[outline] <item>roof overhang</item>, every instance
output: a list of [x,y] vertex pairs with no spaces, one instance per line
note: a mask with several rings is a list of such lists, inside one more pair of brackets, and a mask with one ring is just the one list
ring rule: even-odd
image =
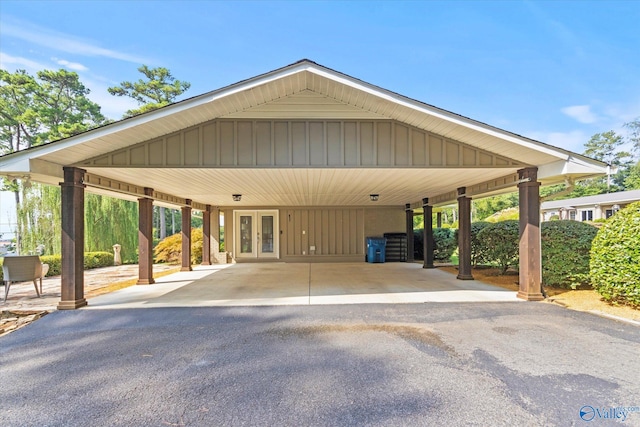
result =
[[[231,205],[231,193],[243,194],[243,201],[233,206],[367,205],[370,193],[382,194],[380,203],[394,205],[419,202],[424,196],[445,204],[458,187],[467,187],[468,196],[478,197],[515,190],[518,168],[533,166],[538,168],[538,178],[545,185],[606,174],[604,163],[500,129],[394,93],[306,60],[302,60],[286,67],[147,113],[110,124],[76,136],[0,157],[0,174],[56,185],[62,180],[62,166],[77,166],[86,169],[90,175],[143,188],[150,187],[161,193],[195,201],[201,205]],[[173,134],[214,120],[365,121],[394,121],[465,148],[506,158],[511,166],[467,167],[463,164],[416,167],[367,165],[362,164],[346,167],[291,165],[267,168],[257,166],[223,167],[219,165],[194,167],[109,166],[87,165],[88,160]],[[107,186],[89,186],[88,190],[134,198],[139,195]]]

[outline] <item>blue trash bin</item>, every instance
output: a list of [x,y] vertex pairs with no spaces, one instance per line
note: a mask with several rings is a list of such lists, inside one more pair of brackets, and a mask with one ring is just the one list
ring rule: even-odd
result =
[[385,263],[386,247],[386,238],[382,237],[366,237],[367,251],[367,261],[370,263]]

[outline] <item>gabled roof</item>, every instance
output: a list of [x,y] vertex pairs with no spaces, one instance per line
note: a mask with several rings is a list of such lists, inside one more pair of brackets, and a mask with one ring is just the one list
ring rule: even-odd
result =
[[[0,174],[30,175],[32,179],[54,184],[59,181],[62,166],[82,165],[87,160],[180,131],[216,119],[287,120],[390,120],[408,125],[459,144],[508,158],[515,164],[537,166],[539,179],[546,184],[560,182],[567,178],[576,179],[603,174],[606,170],[604,164],[581,155],[515,134],[395,93],[305,59],[276,70],[143,114],[116,122],[72,137],[20,152],[0,157]],[[484,181],[515,172],[515,167],[510,171],[483,175],[462,168],[447,185],[453,189],[462,182],[480,185]],[[431,188],[424,182],[422,187],[413,189],[402,196],[417,201],[434,191],[442,191],[442,187]],[[171,184],[172,177],[157,174],[152,185],[161,191],[172,192],[176,190]],[[94,171],[87,170],[116,180],[119,175],[117,170],[104,168]],[[144,182],[144,176],[140,176],[141,186],[151,185]],[[390,192],[398,193],[401,188],[389,188]],[[212,199],[202,203],[220,204]],[[205,172],[200,179],[208,179]],[[200,195],[204,189],[200,189],[195,195]]]
[[541,210],[550,210],[564,208],[569,208],[573,209],[585,206],[590,206],[606,204],[626,204],[638,201],[640,201],[640,190],[632,190],[626,191],[589,196],[560,200],[543,202],[541,205]]

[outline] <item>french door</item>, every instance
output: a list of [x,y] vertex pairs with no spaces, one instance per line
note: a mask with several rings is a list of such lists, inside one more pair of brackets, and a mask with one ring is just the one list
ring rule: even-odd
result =
[[234,227],[235,233],[234,250],[236,258],[279,258],[279,240],[278,211],[274,210],[265,210],[249,211],[241,210],[239,211],[234,211]]

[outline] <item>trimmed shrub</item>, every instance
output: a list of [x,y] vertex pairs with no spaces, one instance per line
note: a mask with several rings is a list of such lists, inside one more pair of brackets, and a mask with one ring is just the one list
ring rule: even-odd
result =
[[478,222],[473,222],[471,225],[471,260],[472,266],[476,267],[481,264],[488,262],[487,258],[486,247],[478,237],[479,232],[492,223],[481,221]]
[[[105,252],[88,252],[84,254],[84,269],[90,269],[104,267],[113,266],[114,262],[113,253]],[[57,276],[61,274],[61,255],[44,255],[40,257],[41,262],[49,265],[49,269],[45,277]],[[2,270],[0,268],[0,281],[2,280],[3,274]],[[0,265],[2,265],[2,260],[0,260]]]
[[589,259],[592,242],[598,231],[596,227],[587,223],[569,220],[555,220],[541,223],[542,267],[542,280],[545,285],[568,288],[589,283]]
[[481,242],[480,245],[484,247],[487,262],[496,263],[500,268],[502,274],[505,274],[509,267],[518,265],[519,255],[519,222],[515,220],[508,220],[489,224],[478,232],[477,239]]
[[601,227],[593,241],[590,256],[590,273],[592,284],[606,301],[625,304],[635,307],[640,307],[640,201],[631,204],[614,215]]
[[[160,241],[154,250],[155,257],[155,261],[160,263],[179,264],[181,263],[182,244],[181,233],[176,233]],[[202,258],[203,232],[201,228],[192,228],[191,233],[191,264],[201,264]]]
[[434,260],[446,262],[450,260],[451,257],[458,245],[458,230],[451,228],[433,228],[434,238]]
[[[448,262],[457,247],[457,230],[450,228],[433,228],[434,238],[434,260]],[[423,229],[414,229],[414,259],[419,260],[424,260]]]

